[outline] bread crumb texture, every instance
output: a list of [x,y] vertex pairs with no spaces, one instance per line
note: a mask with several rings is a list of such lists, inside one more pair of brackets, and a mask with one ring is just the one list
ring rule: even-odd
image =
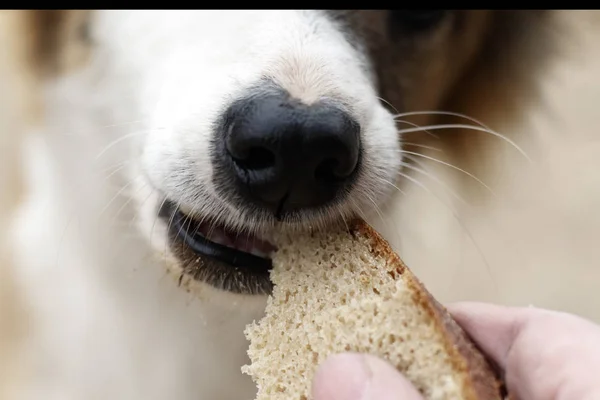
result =
[[478,399],[469,383],[470,377],[457,347],[452,345],[441,322],[423,299],[422,286],[379,236],[375,238],[363,229],[324,233],[314,233],[305,237],[283,238],[275,255],[272,279],[275,285],[273,295],[269,298],[264,318],[248,326],[245,333],[250,343],[248,354],[252,363],[241,368],[243,372],[252,376],[258,388],[257,400],[305,400],[310,398],[311,382],[318,366],[330,355],[343,352],[357,352],[373,354],[386,359],[404,373],[427,399]]

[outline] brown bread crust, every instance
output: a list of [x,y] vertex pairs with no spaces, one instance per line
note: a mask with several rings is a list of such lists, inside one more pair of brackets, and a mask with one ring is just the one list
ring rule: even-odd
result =
[[386,258],[395,268],[397,273],[404,276],[405,280],[411,288],[414,294],[416,302],[429,314],[440,332],[444,333],[446,350],[450,355],[456,369],[464,373],[463,387],[469,392],[469,396],[465,400],[502,400],[502,384],[491,365],[465,332],[454,320],[449,313],[425,288],[421,282],[417,279],[384,239],[376,231],[363,221],[357,220],[350,225],[351,234],[355,236],[361,236],[368,239],[371,245],[371,252],[378,256]]

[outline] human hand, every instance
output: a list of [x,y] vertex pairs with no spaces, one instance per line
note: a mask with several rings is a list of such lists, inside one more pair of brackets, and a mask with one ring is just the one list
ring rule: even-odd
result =
[[[457,321],[489,357],[496,362],[503,372],[508,389],[513,399],[526,400],[600,400],[600,326],[574,315],[541,309],[505,307],[479,303],[459,303],[448,308]],[[313,383],[313,400],[389,400],[393,399],[420,400],[424,399],[407,379],[389,364],[373,356],[357,354],[340,354],[330,358],[320,367]]]

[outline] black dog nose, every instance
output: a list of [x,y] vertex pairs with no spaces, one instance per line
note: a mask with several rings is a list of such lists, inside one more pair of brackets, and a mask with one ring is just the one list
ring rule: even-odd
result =
[[225,152],[232,166],[231,170],[240,191],[251,201],[272,211],[277,217],[293,211],[325,205],[342,195],[356,174],[361,149],[359,124],[340,108],[330,103],[319,103],[308,106],[284,95],[271,94],[240,101],[233,105],[228,113],[225,138]]

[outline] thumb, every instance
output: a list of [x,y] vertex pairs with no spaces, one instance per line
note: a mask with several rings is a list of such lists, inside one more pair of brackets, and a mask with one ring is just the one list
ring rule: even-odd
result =
[[317,372],[313,382],[312,399],[317,400],[423,400],[422,396],[407,379],[392,366],[386,362],[374,356],[359,354],[347,353],[332,356],[321,365]]

